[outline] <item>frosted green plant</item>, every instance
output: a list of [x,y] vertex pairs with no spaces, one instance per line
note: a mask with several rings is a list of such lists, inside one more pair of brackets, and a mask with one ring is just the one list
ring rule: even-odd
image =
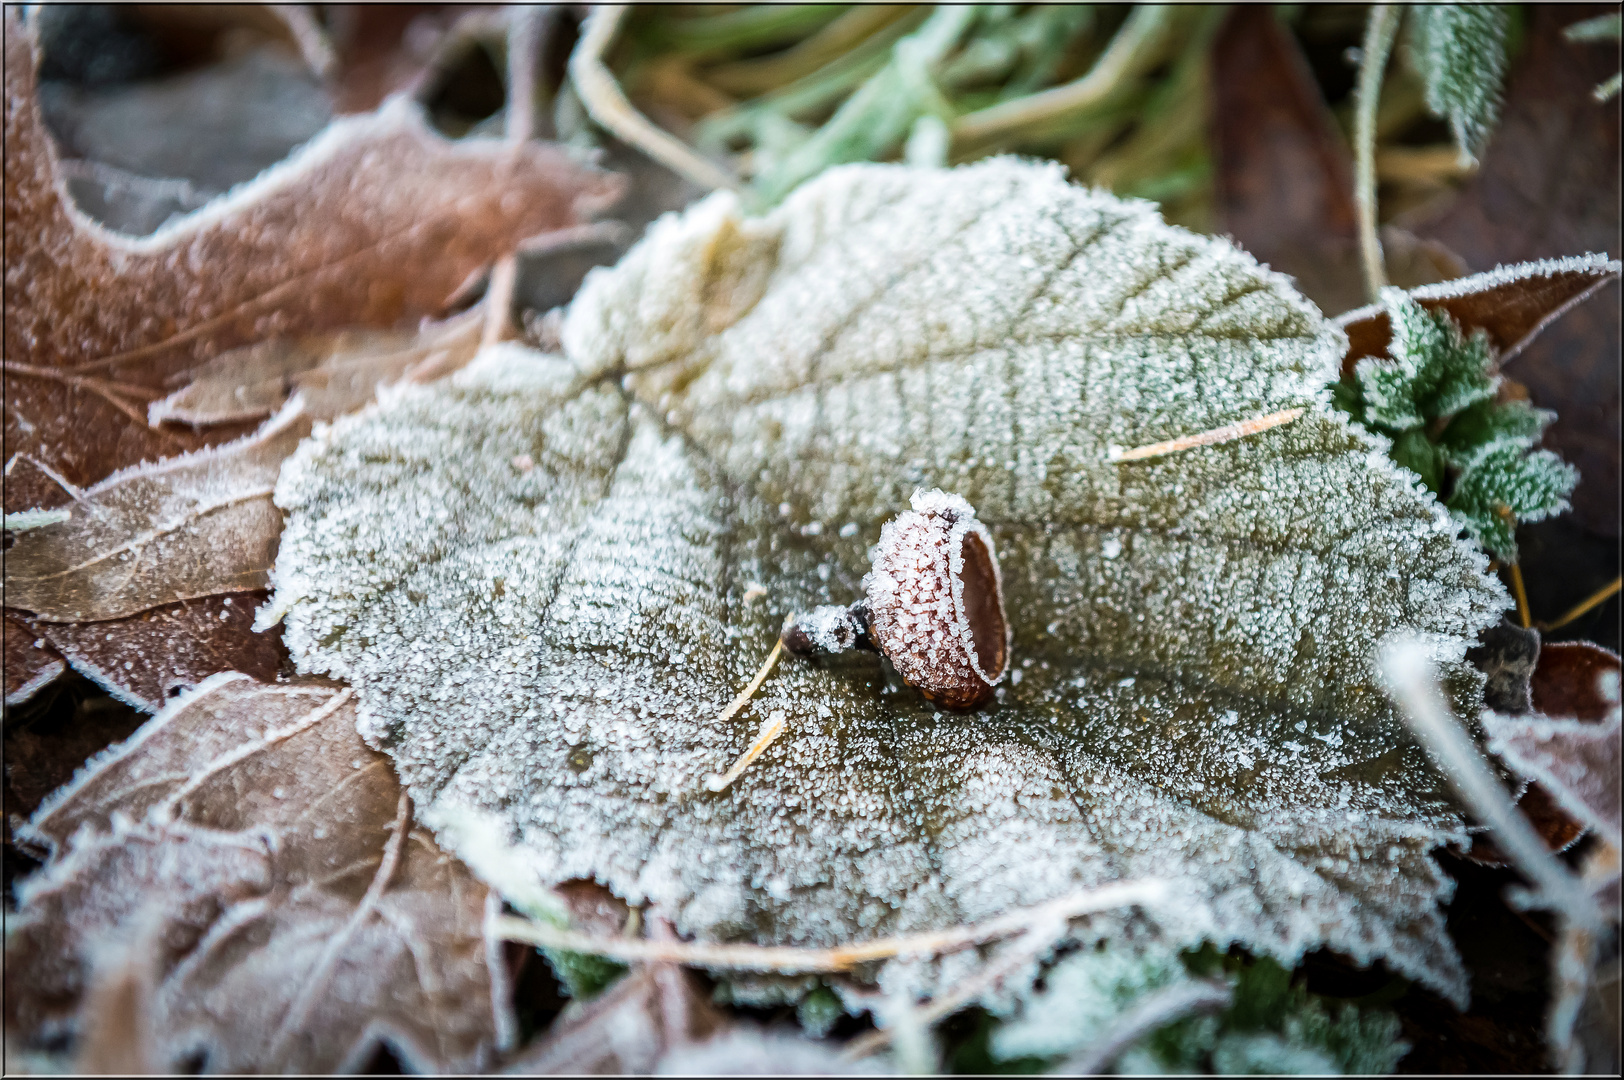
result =
[[1234,996],[1230,1005],[1217,1014],[1186,1017],[1162,1026],[1123,1052],[1114,1065],[1117,1072],[1132,1074],[1204,1071],[1223,1073],[1390,1073],[1407,1050],[1397,1018],[1384,1009],[1333,1005],[1293,984],[1290,972],[1267,958],[1253,960],[1221,955],[1209,945],[1181,957],[1161,942],[1136,946],[1120,943],[1078,951],[1062,959],[1047,973],[1043,991],[1026,1002],[1019,1014],[993,1031],[988,1046],[995,1061],[1030,1057],[1059,1063],[1112,1034],[1130,1011],[1156,993],[1197,975],[1227,978]]
[[[1508,604],[1484,557],[1372,437],[1327,402],[1346,339],[1288,284],[1228,243],[1167,226],[1150,205],[1068,185],[1058,167],[998,159],[955,170],[863,165],[831,169],[758,218],[724,192],[659,221],[618,266],[591,274],[564,319],[562,357],[502,346],[440,385],[408,388],[317,433],[284,467],[276,499],[289,513],[274,580],[295,662],[354,684],[363,734],[391,755],[424,822],[460,854],[470,812],[499,821],[504,880],[595,879],[699,939],[826,945],[975,922],[1108,881],[1162,877],[1178,901],[1090,920],[1089,934],[1148,923],[1170,942],[1236,941],[1288,964],[1321,945],[1401,970],[1462,1001],[1466,983],[1436,905],[1451,885],[1428,855],[1463,823],[1373,680],[1375,644],[1400,628],[1431,635],[1463,710],[1480,707],[1465,648]],[[994,533],[1014,635],[1014,671],[991,705],[968,715],[940,712],[865,654],[781,664],[746,711],[724,725],[714,719],[756,670],[789,613],[856,598],[881,528],[920,486],[963,494]],[[1113,461],[1110,453],[1292,410],[1300,418],[1254,436],[1145,460]],[[724,793],[704,787],[777,712],[789,730]],[[925,994],[977,959],[965,951],[920,975]]]
[[1564,510],[1579,473],[1551,451],[1531,449],[1556,415],[1520,401],[1496,402],[1500,379],[1492,373],[1495,360],[1485,332],[1480,329],[1467,336],[1445,310],[1430,311],[1400,289],[1384,289],[1381,298],[1392,323],[1391,357],[1366,357],[1358,362],[1353,379],[1343,379],[1336,389],[1337,403],[1370,428],[1392,438],[1392,459],[1417,474],[1430,490],[1443,496],[1454,519],[1486,550],[1503,560],[1516,561],[1515,527],[1519,521],[1539,521]]
[[1408,8],[1413,60],[1424,81],[1427,105],[1433,114],[1448,121],[1463,157],[1473,159],[1487,140],[1498,117],[1506,64],[1506,42],[1511,10],[1503,4],[1461,4],[1415,5]]

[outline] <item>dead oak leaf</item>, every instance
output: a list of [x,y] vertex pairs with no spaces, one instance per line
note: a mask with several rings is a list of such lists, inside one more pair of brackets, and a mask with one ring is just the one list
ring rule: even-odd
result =
[[[618,180],[576,162],[555,146],[480,140],[451,143],[429,130],[417,105],[397,99],[376,113],[338,120],[296,156],[189,216],[139,240],[113,234],[88,219],[72,205],[36,101],[37,48],[15,7],[5,13],[5,436],[8,453],[36,456],[74,485],[87,486],[119,468],[197,448],[205,437],[148,427],[144,406],[174,388],[169,380],[225,349],[265,339],[349,326],[385,327],[439,310],[469,276],[528,237],[579,222],[618,193]],[[70,496],[44,474],[15,477],[5,486],[8,509],[61,505]]]
[[46,866],[19,888],[19,913],[9,921],[5,972],[8,1033],[34,1039],[74,1025],[99,950],[156,917],[162,926],[151,1015],[158,1069],[169,1070],[200,1053],[205,1071],[328,1072],[362,1066],[381,1040],[409,1065],[425,1071],[476,1070],[489,1064],[510,1022],[494,983],[484,934],[488,892],[413,822],[408,800],[385,759],[358,741],[350,691],[321,684],[269,685],[224,672],[175,703],[46,802],[24,834],[52,851]]
[[400,380],[429,381],[463,366],[478,349],[484,316],[482,305],[442,322],[428,323],[416,331],[347,330],[298,338],[276,338],[223,353],[196,369],[188,385],[148,407],[149,422],[155,426],[165,421],[208,426],[265,418],[282,407],[293,393],[301,393],[306,415],[328,420],[370,402],[380,385]]
[[121,470],[86,491],[74,490],[66,519],[19,533],[5,560],[6,603],[50,622],[88,622],[124,618],[160,605],[226,592],[256,589],[267,584],[282,527],[281,514],[270,501],[281,462],[310,431],[311,419],[296,402],[247,437],[228,444]]
[[120,700],[146,712],[156,713],[175,697],[221,671],[238,671],[268,683],[276,678],[287,652],[277,635],[253,631],[254,610],[266,599],[263,590],[220,594],[160,606],[123,620],[95,623],[48,622],[7,615],[25,628],[30,646],[35,640]]
[[[1492,271],[1410,290],[1410,296],[1429,311],[1445,311],[1468,333],[1478,329],[1484,330],[1501,363],[1520,353],[1543,329],[1619,275],[1620,263],[1598,253],[1498,267]],[[1357,361],[1365,357],[1387,357],[1393,331],[1387,308],[1380,302],[1350,311],[1335,320],[1348,336],[1348,347],[1341,367],[1344,375],[1351,374]]]
[[[117,470],[226,441],[249,430],[231,422],[203,431],[148,425],[147,405],[171,392],[202,359],[270,336],[307,334],[339,326],[386,326],[433,312],[478,268],[533,234],[575,223],[618,191],[617,179],[576,164],[556,148],[475,141],[453,144],[433,135],[410,103],[336,123],[296,157],[154,235],[136,241],[99,227],[75,208],[36,99],[37,44],[14,6],[4,14],[6,62],[4,232],[6,506],[14,509],[63,505],[72,486],[88,487]],[[8,701],[22,701],[59,670],[41,651],[21,653],[8,616]],[[151,699],[151,688],[114,677],[108,688],[128,699]],[[213,633],[199,647],[216,652],[227,644]],[[220,582],[215,591],[243,587],[241,582]]]

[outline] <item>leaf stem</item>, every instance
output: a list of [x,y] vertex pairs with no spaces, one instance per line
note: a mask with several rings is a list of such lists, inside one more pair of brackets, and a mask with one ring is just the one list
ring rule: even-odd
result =
[[673,136],[657,127],[632,106],[604,62],[603,58],[629,5],[596,5],[586,20],[580,40],[570,58],[568,67],[572,84],[591,118],[606,130],[702,188],[711,189],[737,189],[738,183],[734,177]]
[[1519,564],[1511,561],[1507,566],[1513,593],[1516,602],[1519,621],[1523,629],[1529,629],[1532,625],[1531,615],[1524,584]]
[[1364,40],[1356,93],[1357,106],[1355,115],[1356,197],[1361,251],[1368,295],[1372,303],[1379,299],[1380,291],[1387,283],[1378,229],[1375,164],[1376,116],[1384,73],[1402,15],[1401,6],[1381,4],[1371,7]]
[[1567,625],[1606,601],[1621,590],[1621,578],[1616,576],[1612,581],[1555,620],[1548,623],[1542,622],[1535,624],[1541,631],[1548,632]]

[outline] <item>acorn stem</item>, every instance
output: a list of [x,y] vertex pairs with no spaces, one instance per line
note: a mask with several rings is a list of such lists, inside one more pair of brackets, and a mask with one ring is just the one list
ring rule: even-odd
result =
[[707,780],[707,789],[713,792],[720,792],[730,785],[742,772],[782,734],[786,726],[786,719],[781,711],[775,710],[771,716],[764,722],[755,740],[749,748],[729,769],[725,774],[714,775]]

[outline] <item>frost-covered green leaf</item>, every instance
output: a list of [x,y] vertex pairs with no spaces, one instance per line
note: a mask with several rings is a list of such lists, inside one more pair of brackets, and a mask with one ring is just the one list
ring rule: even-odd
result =
[[994,1060],[1012,1061],[1026,1056],[1060,1062],[1112,1034],[1134,1008],[1159,991],[1188,980],[1192,971],[1206,976],[1223,975],[1233,985],[1233,1003],[1217,1014],[1186,1017],[1165,1025],[1121,1053],[1114,1070],[1128,1075],[1207,1071],[1222,1073],[1390,1073],[1407,1050],[1396,1018],[1388,1011],[1343,1004],[1333,1006],[1293,984],[1291,972],[1272,961],[1221,956],[1209,946],[1182,957],[1159,942],[1137,947],[1125,943],[1081,950],[1062,959],[1045,976],[1044,989],[1025,1003],[1019,1014],[993,1031],[988,1045]]
[[1046,973],[1044,990],[1026,1003],[1020,1014],[993,1031],[989,1046],[994,1059],[1004,1060],[1024,1057],[1061,1058],[1089,1046],[1109,1033],[1114,1025],[1133,1005],[1153,992],[1189,978],[1177,950],[1164,943],[1154,943],[1141,950],[1129,946],[1085,948],[1063,959]]
[[1543,520],[1568,508],[1568,497],[1578,482],[1578,471],[1549,450],[1528,451],[1524,445],[1504,441],[1475,457],[1459,476],[1446,504],[1463,522],[1469,533],[1487,550],[1510,559],[1516,556],[1515,526],[1518,522]]
[[1506,5],[1472,4],[1413,5],[1409,9],[1412,55],[1425,84],[1426,102],[1433,114],[1448,121],[1463,155],[1475,156],[1489,136],[1498,117],[1506,65],[1506,44],[1511,12]]
[[1331,392],[1334,405],[1393,441],[1389,453],[1394,462],[1418,475],[1430,491],[1447,494],[1446,504],[1458,523],[1486,550],[1509,561],[1516,558],[1515,526],[1521,521],[1538,521],[1564,510],[1579,473],[1550,451],[1531,449],[1556,416],[1521,401],[1494,401],[1500,380],[1492,374],[1495,356],[1487,333],[1479,327],[1468,337],[1447,311],[1427,309],[1400,289],[1385,289],[1381,299],[1392,329],[1387,356],[1367,356],[1357,361],[1353,378],[1340,379]]
[[[462,850],[458,821],[475,812],[503,822],[509,869],[541,885],[590,877],[633,903],[650,902],[698,939],[826,944],[981,920],[1101,882],[1173,878],[1179,899],[1146,915],[1170,941],[1237,941],[1289,964],[1319,945],[1392,965],[1461,1000],[1465,983],[1436,905],[1450,885],[1426,854],[1462,823],[1372,680],[1375,643],[1401,627],[1432,635],[1465,709],[1478,697],[1463,651],[1507,599],[1433,498],[1326,399],[1346,342],[1289,284],[1228,244],[1166,226],[1150,206],[1067,185],[1057,168],[998,159],[955,171],[859,165],[827,171],[763,218],[745,218],[727,193],[661,220],[617,268],[592,274],[564,321],[565,358],[502,347],[436,387],[406,389],[319,432],[285,467],[276,497],[290,515],[274,580],[297,663],[353,682],[366,736],[388,750],[443,845]],[[994,532],[1014,634],[1014,671],[989,708],[943,715],[865,654],[781,664],[751,705],[726,726],[712,720],[760,664],[788,612],[857,597],[870,546],[918,485],[962,493]],[[1146,444],[1300,406],[1307,415],[1256,437],[1143,461],[1110,463],[1106,448]],[[777,710],[789,731],[726,792],[704,790]],[[1095,918],[1099,934],[1127,917]]]

